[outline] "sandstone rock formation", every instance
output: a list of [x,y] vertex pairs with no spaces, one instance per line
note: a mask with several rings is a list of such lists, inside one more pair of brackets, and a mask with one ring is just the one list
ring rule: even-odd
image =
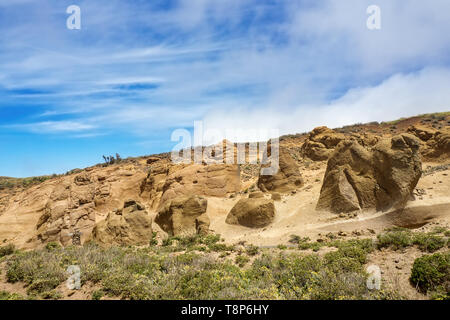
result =
[[345,140],[340,143],[328,161],[327,167],[317,207],[318,210],[327,210],[338,213],[349,212],[366,208],[375,208],[379,210],[386,210],[392,207],[397,208],[403,207],[410,197],[422,173],[421,164],[418,153],[419,142],[413,135],[403,134],[389,139],[385,139],[376,144],[372,150],[364,148],[355,140]]
[[274,201],[269,199],[261,198],[245,198],[238,201],[229,213],[226,219],[226,223],[231,224],[240,225],[252,228],[259,228],[264,227],[268,225],[274,220],[275,214],[275,210]]
[[446,158],[450,157],[450,131],[449,127],[439,130],[419,125],[411,126],[408,128],[408,132],[412,133],[422,141],[421,152],[424,157],[429,159],[440,158]]
[[98,223],[94,228],[92,232],[92,238],[95,242],[106,245],[110,245],[114,244],[119,245],[148,245],[152,237],[152,221],[150,217],[142,204],[130,199],[124,202],[123,208],[109,213],[105,220]]
[[[264,192],[274,192],[285,193],[290,192],[297,189],[303,185],[303,181],[296,162],[285,148],[279,148],[279,168],[278,172],[274,175],[260,175],[258,181],[258,188]],[[270,166],[270,163],[262,166]],[[270,151],[267,156],[270,157]]]
[[315,161],[321,161],[326,160],[332,155],[333,149],[337,146],[339,142],[345,139],[345,135],[341,133],[338,133],[331,129],[325,126],[321,126],[323,127],[318,127],[312,130],[309,135],[307,140],[303,143],[302,150],[303,155]]
[[374,165],[375,177],[379,187],[376,190],[377,208],[383,210],[387,209],[391,207],[398,208],[404,207],[409,199],[422,174],[422,165],[419,154],[419,148],[420,144],[417,138],[409,134],[401,134],[390,139],[386,139],[379,142],[374,148]]
[[166,163],[158,166],[152,166],[151,171],[141,186],[141,196],[145,198],[149,197],[153,199],[153,207],[160,208],[169,200],[182,196],[191,195],[225,197],[228,193],[240,192],[240,177],[238,165],[215,164],[207,165],[194,164],[190,165],[170,165]]
[[95,193],[95,186],[92,184],[91,177],[85,172],[75,176],[72,183],[68,180],[56,185],[49,197],[42,214],[39,218],[36,225],[37,233],[37,238],[43,242],[53,241],[57,241],[65,245],[71,244],[71,238],[76,229],[82,233],[82,239],[85,240],[89,235],[95,223],[94,201]]
[[205,213],[207,209],[207,200],[202,197],[193,195],[189,196],[183,196],[168,200],[165,204],[159,211],[154,221],[166,232],[170,235],[186,235],[198,233],[207,233],[209,226],[209,220]]
[[196,229],[197,234],[202,235],[206,235],[210,232],[209,228],[210,224],[210,220],[208,216],[206,214],[202,214],[195,219]]

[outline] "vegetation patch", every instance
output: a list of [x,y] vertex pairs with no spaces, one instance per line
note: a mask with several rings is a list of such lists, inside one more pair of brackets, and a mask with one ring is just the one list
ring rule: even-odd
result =
[[4,257],[5,256],[13,254],[15,250],[15,246],[13,244],[10,244],[0,247],[0,258]]
[[450,299],[450,251],[443,253],[436,253],[432,255],[426,255],[416,259],[412,267],[410,280],[413,285],[415,285],[418,290],[424,293],[429,293],[442,297],[440,298]]
[[377,240],[377,246],[379,249],[384,248],[390,248],[395,250],[402,249],[415,245],[421,250],[427,252],[434,252],[446,246],[448,242],[448,234],[446,230],[441,228],[436,228],[432,231],[427,233],[423,232],[413,232],[407,229],[401,228],[393,228],[378,235]]

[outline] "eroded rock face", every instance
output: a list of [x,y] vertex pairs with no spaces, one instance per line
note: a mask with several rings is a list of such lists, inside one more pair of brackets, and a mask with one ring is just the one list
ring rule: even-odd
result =
[[[270,192],[287,193],[302,187],[303,181],[296,162],[285,148],[279,148],[279,169],[277,173],[273,175],[260,175],[258,179],[258,186],[261,191],[266,192]],[[270,166],[270,163],[265,166]]]
[[95,188],[91,181],[91,177],[85,173],[74,177],[74,183],[63,182],[56,185],[47,202],[45,208],[36,225],[37,233],[37,238],[43,242],[53,241],[57,241],[64,245],[71,244],[72,234],[76,231],[81,231],[83,241],[88,237],[95,223],[94,199],[95,195]]
[[193,195],[223,197],[230,193],[240,192],[240,173],[237,165],[216,164],[204,165],[199,164],[171,166],[168,164],[157,166],[152,166],[151,170],[141,187],[141,195],[144,199],[148,197],[152,199],[154,208],[161,208],[168,201],[177,197]]
[[325,126],[321,126],[323,127],[318,127],[312,130],[309,135],[302,147],[302,153],[307,157],[315,161],[320,161],[327,160],[331,155],[334,149],[339,143],[341,141],[345,139],[345,135],[334,131]]
[[275,214],[275,210],[274,201],[269,199],[261,198],[245,198],[238,201],[229,213],[226,219],[226,223],[230,224],[239,225],[252,228],[259,228],[264,227],[268,225],[274,220]]
[[189,196],[183,196],[172,199],[166,202],[164,206],[159,211],[154,221],[166,232],[170,235],[186,235],[198,233],[207,233],[209,228],[209,220],[205,213],[207,209],[207,201],[205,198],[198,196],[193,195]]
[[317,210],[327,210],[338,213],[349,212],[366,208],[375,208],[379,210],[386,210],[392,207],[397,208],[404,207],[422,174],[421,163],[418,152],[419,142],[413,135],[403,134],[389,139],[382,140],[370,150],[363,147],[355,140],[345,140],[340,143],[329,160],[317,206]]
[[[96,216],[107,213],[118,206],[128,197],[138,193],[139,182],[143,174],[139,173],[134,176],[135,172],[132,168],[126,168],[132,175],[122,176],[119,168],[88,168],[84,171],[73,175],[61,177],[54,181],[50,181],[46,184],[44,189],[50,192],[45,196],[39,190],[35,191],[37,195],[41,194],[46,200],[41,209],[36,210],[38,215],[33,230],[29,235],[28,243],[35,241],[42,243],[53,241],[59,242],[65,246],[74,243],[74,234],[81,233],[79,241],[83,243],[90,238],[96,222]],[[23,205],[28,206],[24,200]]]
[[425,158],[429,159],[442,158],[446,158],[450,157],[450,131],[449,127],[438,130],[434,129],[423,126],[418,125],[416,126],[410,126],[407,131],[419,138],[422,142],[421,149],[421,153]]
[[125,201],[123,208],[109,213],[106,219],[98,223],[94,228],[92,232],[92,238],[95,242],[106,245],[148,245],[152,237],[152,221],[150,217],[142,204],[130,199],[130,200]]
[[420,144],[417,138],[409,134],[404,134],[395,136],[391,139],[383,140],[375,146],[373,159],[375,175],[379,187],[376,191],[377,208],[383,210],[387,209],[391,207],[400,208],[404,207],[409,199],[422,174],[422,166],[419,154],[419,150]]

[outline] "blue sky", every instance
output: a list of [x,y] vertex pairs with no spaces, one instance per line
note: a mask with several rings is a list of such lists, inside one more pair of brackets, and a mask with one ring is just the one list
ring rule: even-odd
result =
[[[176,128],[192,128],[194,120],[203,120],[206,128],[244,130],[237,140],[246,140],[245,130],[269,127],[279,129],[281,134],[303,132],[323,124],[333,127],[359,122],[388,120],[420,113],[450,110],[450,25],[448,0],[435,0],[431,3],[415,0],[170,0],[85,0],[0,0],[0,153],[0,176],[27,176],[57,173],[102,162],[102,155],[119,153],[124,157],[169,151],[176,143],[169,139]],[[81,30],[66,29],[66,7],[77,4],[81,9]],[[366,8],[374,3],[381,8],[381,30],[368,30]]]

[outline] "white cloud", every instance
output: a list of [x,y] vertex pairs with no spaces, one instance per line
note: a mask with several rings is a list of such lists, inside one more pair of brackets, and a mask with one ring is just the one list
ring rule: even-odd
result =
[[306,132],[317,126],[324,125],[331,127],[337,127],[362,122],[394,120],[403,117],[426,113],[446,111],[450,110],[450,69],[442,68],[428,68],[415,73],[397,74],[375,86],[354,88],[341,97],[327,104],[313,105],[300,105],[294,108],[281,105],[276,107],[268,106],[262,106],[258,108],[239,108],[223,110],[214,110],[204,117],[204,128],[213,128],[224,132],[228,130],[241,130],[240,141],[252,140],[251,136],[245,136],[245,130],[258,130],[270,128],[279,129],[281,134]]
[[18,124],[7,126],[14,129],[20,129],[36,133],[49,133],[56,134],[72,132],[77,132],[89,130],[96,128],[94,125],[79,122],[75,121],[45,121],[41,122],[22,124]]
[[[292,12],[291,22],[286,25],[286,31],[290,33],[293,39],[310,41],[310,48],[315,51],[328,50],[334,57],[337,64],[343,60],[351,59],[359,63],[359,72],[368,73],[381,73],[390,72],[412,64],[435,64],[447,59],[450,45],[450,37],[441,36],[450,31],[450,20],[448,16],[450,9],[450,2],[446,0],[433,0],[432,3],[420,0],[399,1],[395,0],[345,0],[325,0],[319,2],[309,10],[298,9],[298,1],[291,2]],[[368,6],[375,4],[381,8],[381,30],[368,30],[366,26],[367,15],[366,10]]]

